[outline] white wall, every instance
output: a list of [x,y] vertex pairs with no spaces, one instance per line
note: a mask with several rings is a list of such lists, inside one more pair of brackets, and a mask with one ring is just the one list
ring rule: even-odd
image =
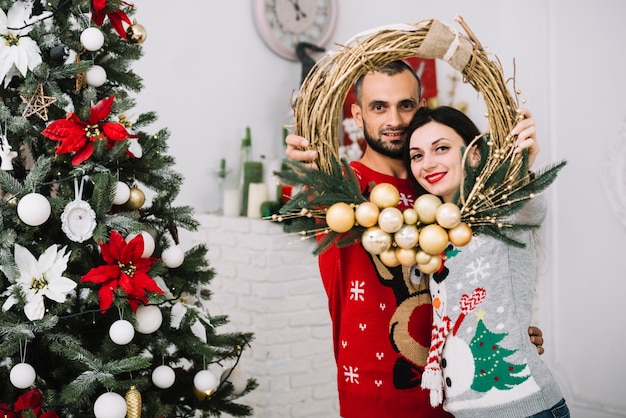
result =
[[[568,164],[551,190],[552,212],[543,232],[546,239],[545,268],[539,288],[537,322],[546,333],[546,360],[550,363],[564,389],[575,416],[604,418],[626,416],[626,399],[621,377],[626,371],[626,357],[622,354],[626,336],[623,296],[626,291],[625,276],[618,263],[626,245],[626,109],[623,103],[626,92],[626,58],[624,52],[626,3],[619,0],[531,0],[519,3],[490,0],[451,0],[427,1],[388,0],[340,0],[338,25],[332,42],[344,42],[363,30],[390,23],[413,22],[433,17],[455,26],[454,17],[460,13],[487,50],[499,58],[508,77],[516,74],[516,86],[535,116],[542,148],[539,164],[567,158]],[[219,207],[215,172],[222,157],[233,163],[237,160],[239,143],[247,125],[252,128],[253,156],[282,156],[281,125],[290,121],[288,104],[292,91],[299,86],[300,63],[287,61],[273,54],[260,39],[253,24],[251,1],[138,0],[136,19],[148,29],[144,58],[135,67],[146,85],[138,97],[140,110],[156,110],[160,117],[157,128],[167,127],[172,133],[170,149],[186,181],[178,202],[194,206],[199,214]],[[446,64],[439,64],[441,92],[450,72]],[[480,101],[469,108],[475,120],[480,118]],[[469,88],[462,93],[470,100],[477,95]]]

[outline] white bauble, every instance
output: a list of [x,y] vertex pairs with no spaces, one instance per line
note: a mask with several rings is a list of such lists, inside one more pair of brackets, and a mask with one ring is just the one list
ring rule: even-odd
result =
[[416,247],[418,243],[419,232],[416,226],[407,224],[402,226],[394,235],[394,241],[399,247],[407,249]]
[[43,195],[36,193],[30,193],[21,198],[17,206],[17,213],[22,222],[30,226],[38,226],[47,221],[51,213],[51,207],[49,202]]
[[116,187],[115,196],[113,200],[113,204],[118,205],[122,205],[126,203],[129,199],[130,195],[130,187],[126,183],[118,181]]
[[107,76],[106,72],[103,67],[98,65],[94,65],[86,71],[85,76],[85,80],[88,85],[95,87],[99,87],[103,85],[107,80]]
[[[141,234],[143,236],[144,248],[142,255],[143,258],[147,258],[151,256],[154,251],[155,247],[155,243],[154,239],[151,234],[146,231],[142,231]],[[127,236],[126,238],[126,242],[129,242],[139,234],[134,233]]]
[[119,345],[125,345],[129,343],[133,339],[135,332],[131,322],[121,319],[114,322],[111,326],[109,330],[109,336],[113,342]]
[[237,396],[241,395],[244,391],[247,385],[248,376],[245,372],[238,367],[231,368],[225,369],[221,376],[220,380],[221,382],[225,381],[230,382],[233,386],[233,394]]
[[140,333],[145,334],[150,334],[156,331],[161,325],[163,317],[161,311],[159,307],[155,305],[140,305],[135,313],[136,321],[136,325],[135,329]]
[[194,386],[196,390],[202,393],[209,393],[213,391],[217,386],[217,380],[214,374],[208,370],[200,370],[194,377]]
[[98,28],[94,27],[89,27],[82,32],[80,36],[80,40],[82,44],[87,50],[91,51],[95,51],[99,49],[103,46],[104,42],[104,36],[102,32]]
[[173,245],[163,251],[161,257],[166,266],[170,268],[176,268],[183,264],[184,258],[184,252],[180,246],[181,245]]
[[173,385],[175,381],[175,374],[174,370],[170,367],[166,365],[161,365],[154,369],[152,373],[152,380],[155,386],[161,389],[167,389]]
[[19,389],[25,389],[33,385],[35,381],[36,377],[36,373],[34,369],[30,364],[26,363],[18,363],[11,369],[10,374],[10,380],[13,385],[14,386]]
[[96,418],[125,418],[127,411],[127,406],[124,397],[114,392],[108,392],[99,396],[94,404],[94,413]]
[[378,219],[378,224],[382,230],[388,233],[394,233],[398,231],[403,226],[404,220],[403,213],[396,207],[388,207],[381,210]]

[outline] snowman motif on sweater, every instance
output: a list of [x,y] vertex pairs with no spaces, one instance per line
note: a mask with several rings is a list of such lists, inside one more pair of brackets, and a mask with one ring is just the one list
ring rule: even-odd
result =
[[[441,390],[445,393],[445,410],[452,412],[463,409],[482,408],[502,404],[521,399],[540,390],[530,373],[526,362],[510,360],[510,356],[518,351],[507,348],[506,339],[508,332],[499,332],[505,328],[500,322],[495,327],[493,321],[488,326],[485,322],[487,315],[501,315],[505,308],[487,302],[498,297],[497,292],[489,293],[489,264],[477,259],[472,259],[472,266],[467,266],[469,271],[479,265],[481,271],[463,284],[455,283],[460,275],[447,274],[443,277],[436,274],[431,276],[429,284],[433,305],[433,315],[432,342],[422,384],[423,388],[430,390],[431,405],[435,406],[443,402]],[[481,238],[475,237],[466,250],[482,245]],[[447,258],[457,255],[459,251],[447,251]],[[458,297],[451,299],[456,292],[457,296],[461,288],[466,291]],[[483,304],[488,306],[487,310],[481,308]]]

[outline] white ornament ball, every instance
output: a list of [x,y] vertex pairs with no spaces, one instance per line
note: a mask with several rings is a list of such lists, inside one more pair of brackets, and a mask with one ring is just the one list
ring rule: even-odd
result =
[[180,246],[181,245],[173,245],[163,251],[161,257],[166,266],[170,268],[176,268],[183,264],[184,258],[184,252]]
[[118,181],[116,187],[115,196],[113,200],[113,204],[117,205],[121,205],[125,204],[128,200],[130,196],[130,187],[126,183]]
[[394,235],[394,241],[399,247],[408,249],[416,247],[418,243],[419,232],[415,225],[403,225]]
[[129,343],[134,338],[135,331],[132,325],[129,321],[120,319],[114,322],[111,326],[109,330],[109,336],[113,342],[119,345],[125,345]]
[[375,226],[369,228],[363,232],[362,237],[362,244],[366,251],[372,254],[377,255],[391,248],[392,242],[392,236],[388,233],[382,230],[380,227]]
[[154,369],[152,375],[152,380],[155,386],[161,389],[167,389],[173,385],[175,381],[175,374],[174,370],[170,367],[166,365],[161,365]]
[[247,385],[248,376],[245,372],[238,367],[225,369],[222,374],[220,380],[221,382],[225,381],[230,382],[233,386],[233,394],[237,396],[241,395],[244,391]]
[[103,46],[104,42],[104,36],[102,32],[98,28],[94,27],[89,27],[82,32],[80,38],[81,43],[87,50],[91,51],[95,51],[99,49]]
[[106,72],[103,67],[98,65],[94,65],[86,71],[85,76],[85,80],[88,85],[95,87],[99,87],[103,85],[107,80],[107,76]]
[[19,363],[12,368],[10,372],[10,380],[13,385],[14,386],[19,389],[24,389],[32,386],[35,381],[36,377],[36,373],[34,369],[30,364],[26,363]]
[[22,222],[30,226],[38,226],[47,221],[51,213],[51,207],[49,202],[43,195],[36,193],[30,193],[21,198],[17,206],[17,213]]
[[163,316],[161,311],[159,307],[155,305],[140,305],[137,309],[135,313],[136,321],[136,325],[135,329],[140,333],[145,334],[150,334],[158,330],[162,323]]
[[208,370],[202,370],[195,374],[193,382],[195,389],[199,392],[208,394],[212,392],[217,386],[217,380],[214,374]]
[[127,406],[124,397],[114,392],[108,392],[99,396],[94,404],[94,413],[96,418],[125,418],[127,411]]
[[[147,258],[151,256],[155,249],[155,243],[154,239],[151,234],[146,231],[142,231],[141,234],[143,236],[144,250],[142,254],[142,258]],[[135,234],[129,234],[126,239],[127,244],[129,242],[139,234],[133,233]]]
[[403,213],[396,207],[387,207],[380,212],[378,219],[378,226],[386,232],[390,233],[394,233],[400,230],[403,225],[404,221]]

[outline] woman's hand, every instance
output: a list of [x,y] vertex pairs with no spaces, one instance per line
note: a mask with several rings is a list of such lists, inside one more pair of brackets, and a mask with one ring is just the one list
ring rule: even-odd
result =
[[519,121],[511,132],[511,135],[517,135],[515,153],[519,152],[524,149],[528,149],[528,166],[531,168],[539,152],[539,146],[536,137],[536,130],[535,121],[528,109],[523,108],[518,109]]

